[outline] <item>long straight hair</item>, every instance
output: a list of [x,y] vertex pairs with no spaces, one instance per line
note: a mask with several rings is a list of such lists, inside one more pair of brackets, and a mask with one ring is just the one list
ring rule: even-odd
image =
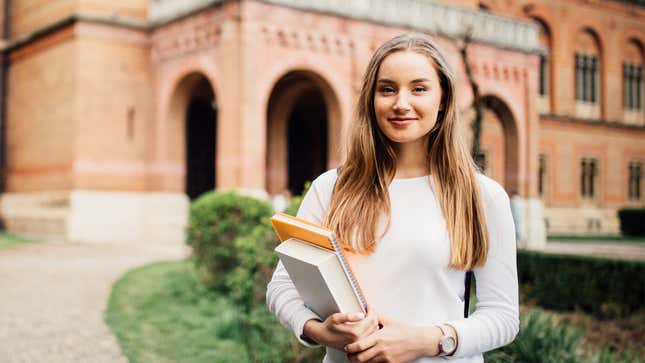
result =
[[[376,250],[376,240],[389,229],[391,208],[388,191],[388,187],[396,174],[397,156],[393,143],[383,134],[378,126],[374,106],[374,97],[378,73],[383,60],[392,53],[402,51],[414,51],[428,57],[438,74],[442,91],[442,107],[435,124],[428,135],[427,164],[445,221],[451,244],[451,256],[449,266],[456,269],[467,270],[481,266],[486,262],[489,240],[476,174],[476,166],[457,132],[458,116],[456,108],[454,76],[445,58],[431,39],[423,34],[403,34],[386,42],[377,49],[370,61],[364,75],[356,109],[357,113],[349,133],[346,161],[340,171],[324,224],[335,232],[345,249],[368,255]],[[381,225],[385,227],[380,233],[376,230]]]

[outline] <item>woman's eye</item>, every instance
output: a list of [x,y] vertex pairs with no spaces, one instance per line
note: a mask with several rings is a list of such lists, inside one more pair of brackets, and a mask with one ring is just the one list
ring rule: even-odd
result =
[[381,87],[380,89],[379,87],[379,92],[383,94],[387,94],[394,93],[394,89],[391,87]]
[[426,91],[426,88],[421,86],[416,86],[418,87],[414,87],[413,91],[416,92],[422,92]]

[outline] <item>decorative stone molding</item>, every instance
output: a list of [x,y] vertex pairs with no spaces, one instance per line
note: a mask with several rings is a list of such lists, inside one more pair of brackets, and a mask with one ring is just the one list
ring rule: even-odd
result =
[[348,55],[354,47],[353,41],[347,37],[343,36],[311,32],[304,30],[288,29],[267,24],[260,27],[267,45],[277,45],[294,49],[303,49],[314,52],[329,53],[340,55]]
[[214,47],[219,43],[222,32],[222,28],[220,22],[215,22],[209,17],[202,16],[195,18],[190,22],[171,24],[155,32],[152,38],[151,58],[155,62],[199,50]]
[[434,33],[454,38],[463,36],[471,29],[473,40],[494,45],[498,47],[529,52],[538,52],[542,49],[538,42],[539,27],[531,22],[518,20],[473,10],[451,6],[429,0],[403,0],[399,1],[383,0],[355,0],[351,1],[329,0],[260,0],[266,3],[354,18],[390,25],[408,27],[429,33]]
[[[429,0],[354,0],[350,1],[332,0],[257,0],[265,3],[353,18],[389,25],[405,27],[432,34],[438,34],[453,38],[461,37],[471,29],[473,40],[493,45],[497,47],[529,52],[539,52],[543,49],[538,43],[539,27],[531,22],[514,19],[474,10],[451,6]],[[223,3],[226,0],[150,0],[150,21],[154,24],[162,24],[198,11],[205,8]]]

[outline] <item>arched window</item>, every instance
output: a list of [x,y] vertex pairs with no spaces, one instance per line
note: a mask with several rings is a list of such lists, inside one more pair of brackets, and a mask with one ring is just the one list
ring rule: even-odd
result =
[[587,29],[578,32],[575,44],[575,78],[576,116],[584,118],[600,118],[601,72],[601,62],[602,58],[600,44],[597,36],[591,31]]
[[537,18],[533,18],[539,26],[539,34],[538,41],[543,50],[540,54],[539,77],[539,86],[538,93],[540,97],[538,104],[538,111],[541,113],[546,113],[550,111],[551,107],[549,97],[551,86],[551,49],[552,49],[550,28],[548,26],[542,19]]
[[643,46],[636,39],[631,39],[626,46],[623,61],[623,97],[624,121],[628,123],[643,124],[643,73],[644,55]]

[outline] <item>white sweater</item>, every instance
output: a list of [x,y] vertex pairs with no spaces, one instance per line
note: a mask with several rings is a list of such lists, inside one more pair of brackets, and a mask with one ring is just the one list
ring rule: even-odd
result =
[[[500,185],[488,177],[478,175],[490,239],[488,259],[483,267],[475,270],[477,309],[467,319],[463,318],[464,272],[449,268],[450,246],[444,218],[428,177],[394,179],[389,188],[391,207],[391,223],[387,232],[377,243],[376,251],[368,256],[355,255],[350,262],[368,301],[378,314],[407,324],[425,326],[447,323],[454,327],[458,335],[458,347],[453,356],[444,358],[420,358],[415,363],[439,361],[446,359],[456,362],[483,362],[482,353],[507,344],[513,340],[519,329],[518,285],[516,263],[516,246],[513,221],[508,196]],[[283,266],[279,263],[267,288],[267,301],[269,308],[278,318],[283,325],[291,329],[303,345],[312,346],[300,338],[305,322],[318,316],[305,306]],[[298,217],[321,225],[329,205],[337,173],[335,169],[322,174],[314,181],[299,210]],[[348,363],[344,352],[327,347],[324,363]]]

